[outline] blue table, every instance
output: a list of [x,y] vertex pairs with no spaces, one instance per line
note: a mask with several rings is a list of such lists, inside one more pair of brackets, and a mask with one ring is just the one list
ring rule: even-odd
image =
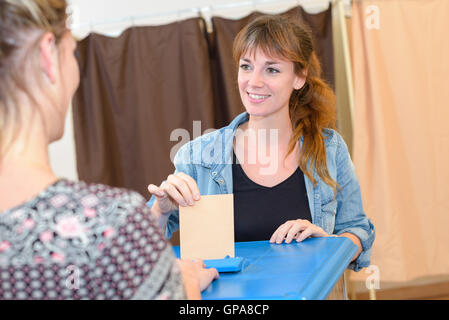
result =
[[[309,238],[300,243],[294,242],[287,244],[271,244],[267,241],[260,241],[235,243],[235,256],[245,258],[245,262],[241,271],[236,273],[220,273],[220,278],[212,283],[202,294],[203,299],[211,299],[215,300],[224,299],[232,300],[237,299],[325,299],[344,272],[357,250],[357,248],[350,239],[342,237],[327,237],[323,238]],[[180,250],[178,246],[173,248],[176,256],[180,257]]]

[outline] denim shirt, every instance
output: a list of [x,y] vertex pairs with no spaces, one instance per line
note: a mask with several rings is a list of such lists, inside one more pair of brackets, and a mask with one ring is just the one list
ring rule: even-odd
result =
[[[313,168],[313,176],[317,182],[315,186],[311,180],[304,175],[305,182],[312,219],[312,223],[320,227],[329,234],[339,235],[348,232],[354,234],[360,239],[363,250],[357,259],[350,264],[349,268],[356,271],[369,266],[372,246],[375,236],[374,226],[366,216],[362,204],[360,186],[346,144],[343,139],[335,130],[325,128],[324,132],[328,171],[331,177],[337,182],[341,189],[337,189],[337,196],[334,200],[334,190],[323,181]],[[228,194],[233,192],[232,166],[233,142],[234,134],[239,125],[248,121],[248,114],[244,112],[236,117],[228,126],[199,137],[182,146],[178,151],[174,159],[175,173],[184,172],[196,180],[201,195]],[[170,215],[167,222],[165,233],[168,239],[179,227],[179,210],[174,210]],[[155,199],[154,195],[147,203],[149,207],[153,206]],[[300,148],[302,144],[302,136],[300,142]]]

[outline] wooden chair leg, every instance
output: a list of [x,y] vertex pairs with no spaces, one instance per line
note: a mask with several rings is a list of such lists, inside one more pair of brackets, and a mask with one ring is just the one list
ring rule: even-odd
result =
[[349,300],[356,300],[357,296],[356,298],[355,282],[351,280],[350,275],[350,271],[346,270],[348,271],[345,271],[345,279],[347,279],[347,281],[345,281],[348,295],[347,295]]
[[377,300],[376,297],[376,289],[375,291],[373,284],[369,290],[369,299],[372,300]]

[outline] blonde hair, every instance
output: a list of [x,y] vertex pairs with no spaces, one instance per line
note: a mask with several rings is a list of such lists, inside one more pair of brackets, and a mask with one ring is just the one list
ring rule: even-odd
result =
[[288,155],[293,151],[298,140],[302,135],[303,141],[299,165],[304,174],[316,185],[312,169],[315,168],[317,173],[325,183],[332,187],[336,197],[338,185],[330,176],[327,168],[326,153],[323,134],[325,128],[335,129],[336,121],[336,102],[335,95],[330,87],[321,77],[321,67],[318,59],[314,51],[311,32],[306,26],[302,26],[284,17],[277,15],[264,15],[252,21],[239,32],[234,41],[233,48],[234,59],[238,66],[239,59],[246,53],[260,48],[268,56],[277,56],[293,62],[296,74],[301,75],[306,75],[306,82],[300,90],[293,90],[289,103],[289,111],[293,129],[293,135],[289,143]]
[[[67,4],[65,0],[0,0],[0,115],[0,152],[6,150],[6,144],[14,139],[15,126],[20,122],[20,113],[17,104],[17,97],[19,90],[25,93],[29,92],[29,85],[26,80],[26,66],[30,63],[37,63],[35,58],[39,41],[44,32],[50,32],[54,34],[57,44],[66,30],[67,12],[66,14]],[[6,135],[7,129],[12,129],[10,135]]]

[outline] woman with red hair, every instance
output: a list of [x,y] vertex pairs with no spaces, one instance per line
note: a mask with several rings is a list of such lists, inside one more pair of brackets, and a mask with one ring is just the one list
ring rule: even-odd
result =
[[301,241],[308,237],[339,236],[350,238],[359,249],[349,267],[356,270],[369,266],[372,245],[375,234],[373,226],[364,213],[358,180],[345,142],[335,129],[335,94],[320,77],[321,69],[313,47],[311,33],[304,27],[282,16],[266,15],[254,20],[241,30],[234,41],[234,58],[239,67],[238,74],[238,83],[241,99],[246,111],[235,118],[228,126],[200,137],[179,148],[174,160],[176,171],[159,186],[150,183],[148,189],[153,196],[148,204],[156,214],[167,235],[171,235],[179,226],[179,206],[193,205],[202,195],[234,193],[234,225],[236,241],[269,240],[274,243]]

